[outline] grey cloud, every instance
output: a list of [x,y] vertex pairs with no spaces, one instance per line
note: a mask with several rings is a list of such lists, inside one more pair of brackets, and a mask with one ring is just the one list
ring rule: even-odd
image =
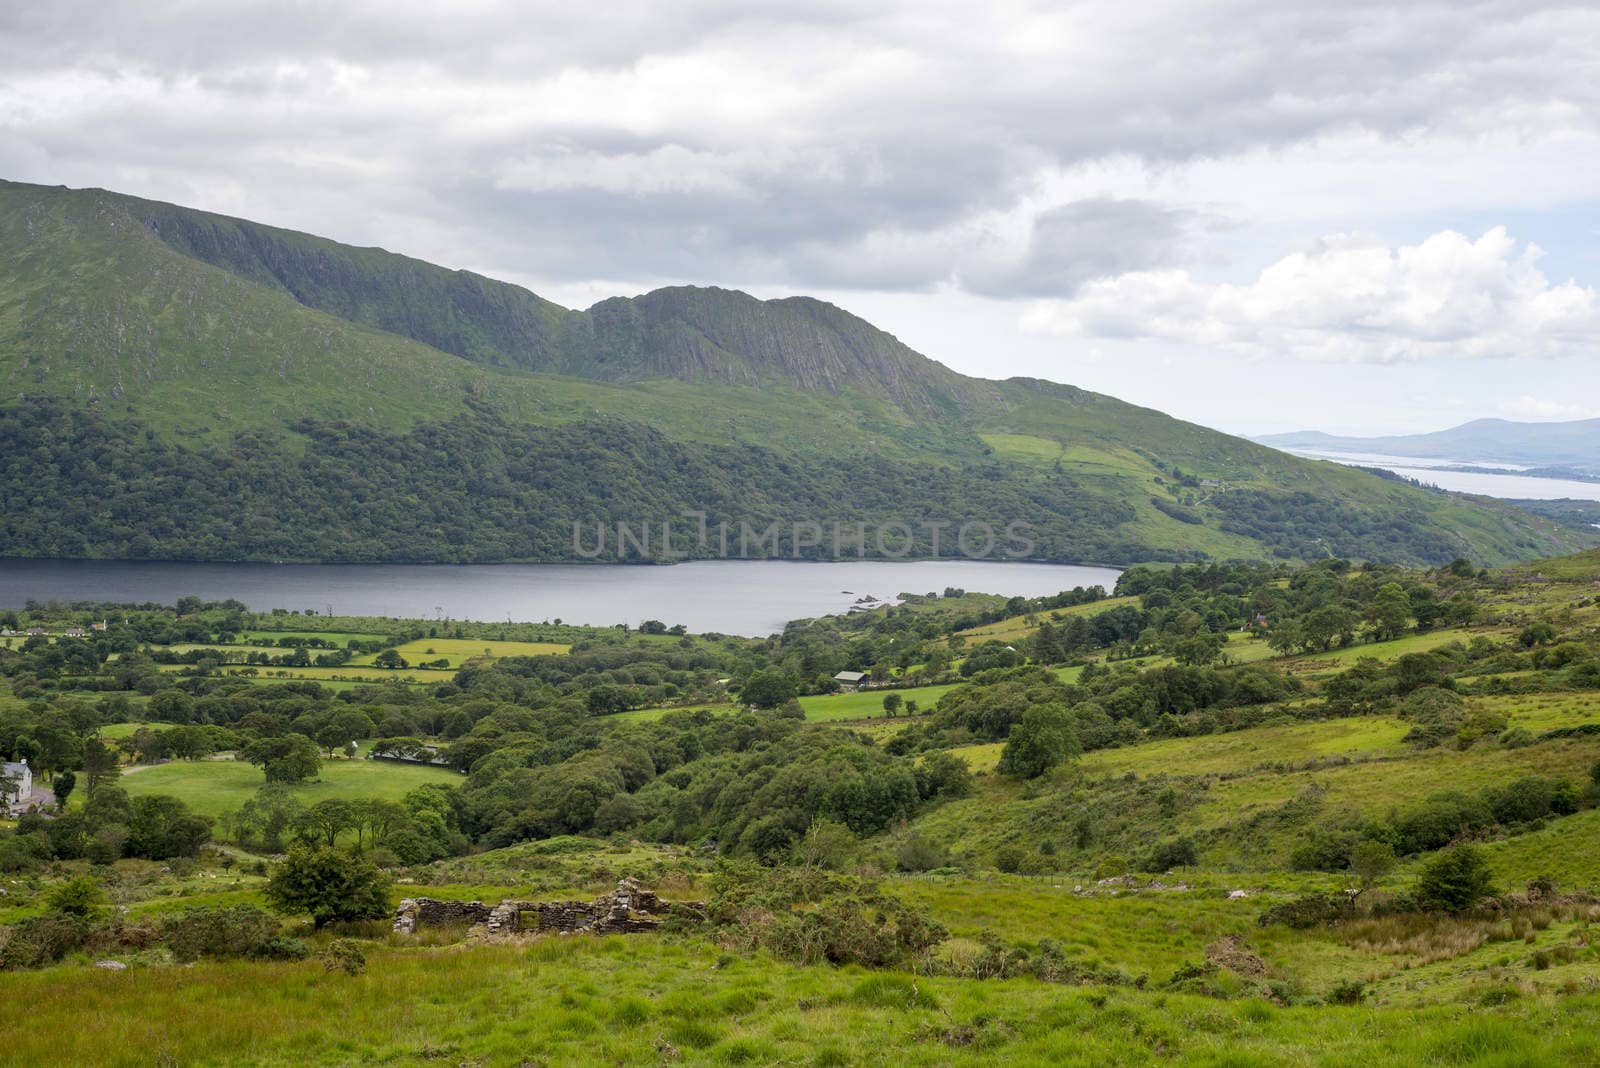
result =
[[1067,204],[1036,216],[1025,255],[1013,262],[977,268],[961,275],[963,286],[977,294],[1007,297],[1060,297],[1073,295],[1084,282],[1137,270],[1169,265],[1179,260],[1191,214],[1132,199],[1095,198]]
[[1158,203],[1102,199],[1048,207],[1033,221],[1027,248],[1001,254],[974,236],[986,214],[1022,211],[1044,170],[1125,156],[1159,166],[1360,128],[1394,136],[1407,131],[1600,115],[1587,47],[1600,25],[1595,12],[1528,3],[1441,5],[1231,3],[1222,5],[1085,4],[987,12],[967,4],[746,3],[570,5],[269,4],[239,1],[213,4],[54,3],[0,9],[0,140],[20,179],[117,187],[427,256],[558,281],[685,280],[918,290],[955,278],[977,293],[1001,296],[1067,295],[1090,278],[1169,263],[1182,252],[1189,219]]

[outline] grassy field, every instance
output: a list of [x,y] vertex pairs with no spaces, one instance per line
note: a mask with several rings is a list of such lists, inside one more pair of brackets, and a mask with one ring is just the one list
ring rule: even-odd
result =
[[[1037,622],[1053,620],[1077,615],[1092,616],[1111,609],[1127,605],[1137,605],[1140,599],[1135,596],[1106,598],[1092,603],[1010,617],[992,623],[958,632],[968,640],[969,646],[990,640],[1013,642],[1026,637],[1036,628]],[[1030,617],[1034,619],[1034,625],[1028,622]]]
[[883,698],[891,693],[900,695],[904,701],[915,700],[920,711],[931,711],[941,696],[956,687],[952,685],[936,685],[903,689],[869,690],[828,695],[801,696],[799,700],[809,722],[828,722],[878,718],[886,718],[883,707]]
[[[130,795],[167,794],[180,798],[197,813],[214,816],[237,809],[259,789],[265,780],[260,769],[247,763],[222,760],[176,761],[125,774],[118,782]],[[398,800],[411,789],[432,782],[459,786],[463,776],[447,769],[383,761],[324,759],[319,779],[294,788],[301,801],[308,805],[327,798],[378,798]]]
[[114,739],[128,737],[134,734],[140,729],[148,726],[154,729],[161,729],[171,726],[170,724],[135,722],[122,722],[103,725],[99,728],[98,732],[101,737]]
[[[253,630],[241,635],[244,643],[275,641],[282,638],[315,638],[332,642],[343,648],[349,641],[370,641],[383,636],[375,634],[352,631],[271,630]],[[274,645],[273,651],[281,654],[290,650]]]
[[709,712],[715,714],[728,714],[739,710],[742,706],[735,703],[721,702],[722,703],[672,707],[661,707],[632,710],[607,716],[605,722],[647,722],[659,719],[669,714],[679,712]]
[[[308,680],[312,681],[381,684],[393,681],[434,684],[451,681],[455,675],[454,670],[413,668],[390,670],[352,664],[338,667],[308,666],[301,667],[255,666],[256,675],[244,677],[262,681]],[[185,665],[161,665],[160,670],[172,673],[182,672],[187,669]],[[217,669],[226,674],[236,674],[242,666],[228,665]]]
[[731,958],[705,943],[620,937],[547,939],[525,946],[370,948],[365,975],[329,973],[314,961],[286,964],[222,963],[110,973],[86,966],[12,976],[0,1013],[13,1063],[126,1065],[243,1062],[261,1065],[340,1064],[636,1064],[649,1063],[941,1065],[974,1062],[1070,1065],[1483,1064],[1576,1065],[1600,1059],[1600,997],[1535,994],[1509,1009],[1463,1013],[1458,1007],[1279,1008],[1259,999],[1230,1003],[1169,992],[1053,986],[1030,980],[975,982]]
[[[442,659],[448,660],[451,669],[457,669],[472,660],[491,660],[505,657],[561,654],[570,650],[570,645],[542,642],[524,642],[463,639],[428,638],[410,642],[394,647],[397,653],[411,663],[432,663]],[[352,665],[371,664],[374,654],[352,659]]]

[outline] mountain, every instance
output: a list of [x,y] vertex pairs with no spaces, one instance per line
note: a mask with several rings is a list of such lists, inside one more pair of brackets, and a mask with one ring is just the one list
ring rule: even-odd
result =
[[1089,391],[1034,379],[986,380],[961,376],[842,309],[805,297],[764,301],[727,289],[676,287],[569,310],[516,286],[384,251],[108,192],[0,184],[0,555],[188,559],[495,561],[573,559],[572,523],[660,522],[693,508],[730,523],[784,521],[789,555],[793,520],[912,524],[915,556],[934,550],[926,521],[1028,522],[1036,534],[1033,558],[1093,562],[1347,556],[1432,564],[1461,554],[1486,564],[1558,554],[1589,543],[1593,531],[1566,528],[1497,502],[1443,494],[1330,463],[1302,459]]
[[1254,440],[1276,447],[1324,451],[1366,453],[1433,459],[1451,459],[1467,465],[1503,463],[1536,467],[1558,467],[1600,473],[1600,419],[1559,422],[1520,422],[1498,419],[1479,419],[1442,431],[1420,434],[1373,437],[1336,436],[1314,431],[1261,436]]

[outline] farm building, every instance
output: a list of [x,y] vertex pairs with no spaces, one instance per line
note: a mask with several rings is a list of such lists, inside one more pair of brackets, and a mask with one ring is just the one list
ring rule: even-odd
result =
[[864,672],[840,671],[833,676],[833,680],[843,686],[860,690],[869,684],[869,676]]

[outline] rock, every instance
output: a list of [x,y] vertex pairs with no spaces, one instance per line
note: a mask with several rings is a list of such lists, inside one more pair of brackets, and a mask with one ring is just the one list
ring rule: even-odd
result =
[[97,961],[94,967],[114,971],[119,971],[126,970],[128,965],[123,962],[112,960]]
[[1227,895],[1227,899],[1234,900],[1245,899],[1251,896],[1248,891],[1240,889],[1231,890]]

